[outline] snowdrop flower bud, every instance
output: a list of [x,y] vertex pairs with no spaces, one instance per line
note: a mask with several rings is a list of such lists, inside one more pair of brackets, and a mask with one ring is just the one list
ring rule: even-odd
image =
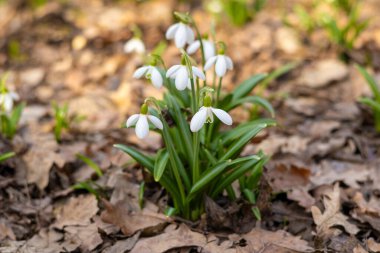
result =
[[19,96],[16,92],[10,91],[6,91],[2,93],[0,93],[0,108],[6,112],[11,112],[13,108],[14,102],[15,101],[19,100]]
[[145,46],[142,40],[136,37],[135,37],[131,39],[124,44],[124,52],[128,54],[128,53],[132,53],[134,52],[140,54],[144,54],[146,50],[145,47]]
[[[203,48],[204,52],[204,56],[206,61],[212,57],[216,55],[215,47],[214,43],[211,41],[206,39],[202,39]],[[191,43],[187,49],[187,53],[189,54],[193,54],[199,49],[201,45],[200,40],[197,40],[192,43]]]
[[[190,87],[191,88],[190,74],[187,67],[184,62],[184,60],[181,61],[183,61],[181,65],[175,65],[169,68],[166,74],[166,77],[170,78],[175,79],[175,85],[177,89],[181,91],[185,89],[186,87]],[[205,76],[204,74],[199,68],[192,66],[193,78],[197,77],[203,80],[205,80]]]
[[195,36],[193,31],[190,27],[190,26],[182,22],[177,23],[170,26],[166,33],[166,38],[169,40],[174,39],[176,47],[178,48],[182,48],[187,44],[191,44],[194,40]]
[[199,110],[193,117],[190,124],[190,128],[192,132],[197,132],[202,128],[205,123],[213,123],[214,118],[213,114],[226,125],[232,125],[233,121],[231,117],[228,113],[223,110],[211,107],[211,98],[210,96],[206,96],[204,100],[204,104],[203,105]]
[[157,88],[161,88],[163,84],[163,79],[160,72],[159,71],[155,65],[155,64],[151,65],[147,65],[139,68],[134,72],[133,77],[138,79],[145,75],[145,78],[151,81],[152,84]]
[[149,131],[149,125],[148,120],[156,127],[161,130],[163,129],[163,125],[160,119],[152,115],[147,115],[148,111],[148,106],[144,103],[141,107],[140,114],[135,114],[129,117],[129,118],[126,123],[126,127],[136,126],[135,127],[135,132],[138,138],[142,139],[144,138],[148,135]]
[[225,53],[225,47],[224,43],[219,43],[220,47],[218,53],[218,55],[212,57],[207,60],[204,67],[204,71],[210,69],[215,63],[215,73],[216,73],[218,77],[223,77],[226,73],[227,69],[232,70],[233,68],[233,63],[230,57],[226,56]]

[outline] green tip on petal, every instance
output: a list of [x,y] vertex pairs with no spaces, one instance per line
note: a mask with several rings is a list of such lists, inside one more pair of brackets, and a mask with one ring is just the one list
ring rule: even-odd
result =
[[204,103],[203,103],[205,107],[211,107],[211,105],[212,101],[210,96],[206,96],[204,99]]
[[140,111],[141,114],[147,114],[148,110],[148,106],[144,103],[145,104],[142,104]]

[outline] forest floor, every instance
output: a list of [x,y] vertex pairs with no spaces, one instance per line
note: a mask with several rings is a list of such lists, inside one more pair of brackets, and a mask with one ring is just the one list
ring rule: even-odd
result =
[[[12,141],[1,139],[0,152],[14,151],[18,154],[0,165],[0,253],[21,252],[115,252],[314,252],[380,252],[380,135],[375,132],[371,111],[357,102],[360,96],[371,96],[370,90],[354,64],[365,64],[368,54],[372,60],[372,72],[380,71],[380,4],[374,0],[364,1],[362,15],[372,18],[369,28],[362,34],[351,53],[348,64],[340,60],[337,48],[331,45],[324,31],[316,31],[308,38],[282,23],[283,12],[298,0],[290,1],[280,8],[274,0],[250,22],[242,27],[234,27],[222,19],[216,28],[217,39],[225,42],[234,64],[234,71],[228,74],[224,83],[224,92],[228,92],[238,83],[257,73],[269,73],[289,63],[294,64],[294,68],[270,83],[263,93],[275,107],[278,126],[268,129],[253,140],[243,153],[252,154],[261,149],[271,158],[265,169],[261,186],[261,221],[256,221],[244,203],[235,203],[223,208],[217,205],[196,224],[169,218],[161,214],[160,206],[166,197],[154,182],[148,183],[144,210],[139,209],[138,199],[139,183],[148,177],[132,159],[111,145],[123,142],[153,154],[162,144],[160,135],[153,133],[144,141],[138,140],[132,129],[121,128],[127,117],[137,112],[144,98],[149,96],[162,97],[163,91],[132,77],[134,70],[144,63],[139,55],[128,55],[123,52],[123,44],[133,36],[129,28],[134,23],[141,28],[147,49],[153,49],[164,37],[165,31],[173,21],[171,12],[189,10],[202,31],[208,31],[212,16],[200,8],[199,3],[178,5],[175,1],[167,0],[137,3],[130,1],[68,0],[61,3],[53,1],[35,10],[18,1],[0,4],[0,73],[9,72],[8,81],[27,104],[22,116],[19,131]],[[85,116],[84,120],[73,124],[72,129],[64,133],[61,144],[56,142],[53,134],[54,118],[51,102],[68,103],[70,114]],[[84,191],[73,190],[72,185],[90,180],[102,187],[100,199]],[[168,67],[179,62],[178,50],[169,42],[163,57]],[[100,166],[104,174],[100,179],[90,167],[77,158],[78,153],[88,156]],[[233,112],[234,121],[241,122],[249,117],[249,108]]]

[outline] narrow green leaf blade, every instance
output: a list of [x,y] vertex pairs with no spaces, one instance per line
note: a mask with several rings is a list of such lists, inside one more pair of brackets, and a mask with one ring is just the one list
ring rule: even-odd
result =
[[15,156],[16,153],[14,152],[7,152],[0,155],[0,162],[2,162],[10,158]]
[[114,147],[119,149],[131,156],[132,158],[138,162],[143,166],[146,168],[153,174],[154,170],[154,162],[152,158],[142,153],[131,147],[127,146],[123,144],[115,144]]
[[99,177],[102,177],[103,175],[103,173],[100,167],[92,160],[88,157],[85,156],[79,153],[76,154],[76,155],[78,159],[79,159],[85,163],[91,168],[92,168]]
[[267,74],[258,74],[242,82],[232,93],[233,95],[232,100],[235,100],[243,97],[250,93],[260,82],[266,78]]
[[159,182],[167,166],[167,164],[169,160],[169,154],[166,149],[161,149],[163,150],[160,150],[156,158],[156,160],[154,166],[154,178],[156,182]]

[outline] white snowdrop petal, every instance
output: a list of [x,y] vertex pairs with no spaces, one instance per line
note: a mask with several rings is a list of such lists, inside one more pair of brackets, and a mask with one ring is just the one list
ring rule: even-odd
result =
[[173,77],[173,76],[179,69],[182,65],[173,65],[173,66],[169,68],[166,74],[166,77]]
[[207,111],[208,110],[204,107],[201,107],[199,111],[195,114],[191,120],[190,124],[190,128],[192,132],[196,132],[200,130],[203,126],[206,121]]
[[225,55],[225,59],[227,64],[227,68],[231,70],[233,69],[233,63],[230,57],[226,56]]
[[197,40],[195,41],[188,46],[187,51],[188,54],[194,54],[200,47],[200,42],[201,41]]
[[187,83],[187,87],[190,91],[192,89],[191,84],[190,78],[189,78]]
[[19,96],[16,92],[10,91],[9,94],[13,100],[17,101],[18,99],[19,101]]
[[211,123],[213,123],[214,120],[213,113],[210,107],[207,107],[207,109],[206,122]]
[[10,112],[12,110],[13,106],[13,101],[12,97],[8,94],[7,93],[4,97],[3,103],[4,109],[6,112]]
[[225,124],[228,125],[232,125],[233,121],[231,116],[226,112],[223,110],[215,108],[211,108],[212,112]]
[[139,118],[140,114],[135,114],[131,116],[130,116],[127,121],[126,123],[126,127],[130,127],[135,125],[137,122]]
[[180,24],[178,23],[171,25],[166,32],[165,36],[167,40],[168,39],[173,39]]
[[214,56],[210,58],[206,61],[204,68],[204,70],[207,70],[212,67],[212,66],[215,62],[217,60],[217,56]]
[[190,44],[194,41],[195,37],[193,30],[187,25],[185,25],[186,29],[186,41],[189,45]]
[[156,68],[152,68],[151,77],[151,81],[153,85],[157,88],[161,88],[163,83],[163,79],[160,73]]
[[188,78],[188,74],[186,68],[187,67],[181,67],[177,72],[175,80],[175,84],[177,89],[181,91],[185,89],[187,86]]
[[163,129],[163,125],[160,119],[155,116],[151,115],[148,115],[149,120],[153,123],[154,126],[161,130]]
[[216,53],[214,43],[211,42],[206,40],[203,40],[203,42],[205,58],[207,60],[214,56],[215,56]]
[[133,77],[138,79],[139,78],[140,78],[147,72],[150,67],[151,66],[144,66],[139,68],[134,72]]
[[174,40],[177,48],[183,48],[185,46],[186,42],[186,38],[187,34],[185,25],[181,24],[180,24],[175,34]]
[[131,38],[126,44],[125,42],[124,48],[124,52],[127,53],[137,52],[138,53],[144,53],[145,51],[145,46],[141,40],[137,38]]
[[203,72],[196,67],[192,66],[192,70],[194,75],[203,80],[205,80],[206,77],[205,76]]
[[215,71],[217,75],[217,76],[221,77],[225,75],[227,68],[226,64],[226,60],[221,56],[217,56],[217,60],[215,66]]
[[146,137],[148,135],[149,131],[149,126],[146,115],[140,115],[140,116],[137,122],[135,129],[136,134],[138,138],[142,139]]

